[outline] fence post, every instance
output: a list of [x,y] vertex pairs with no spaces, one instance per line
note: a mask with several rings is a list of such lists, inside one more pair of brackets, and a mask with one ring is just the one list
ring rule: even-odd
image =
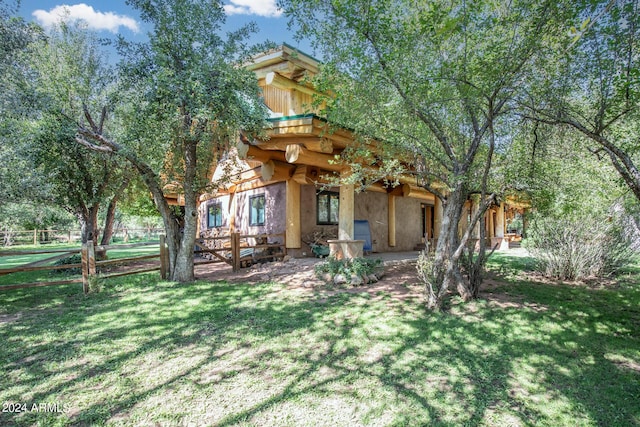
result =
[[88,267],[88,248],[87,243],[83,243],[81,250],[81,260],[82,280],[83,290],[84,294],[87,294],[89,290]]
[[88,248],[88,272],[89,276],[93,276],[96,275],[96,267],[95,248],[94,243],[91,239],[87,242]]
[[238,272],[240,269],[240,234],[236,232],[231,234],[231,238],[232,260],[232,268],[234,272]]
[[159,236],[160,240],[160,273],[163,280],[167,279],[168,267],[168,252],[166,246],[166,237],[163,233]]
[[37,243],[37,231],[39,230],[35,229],[34,228],[33,239],[33,245],[36,245]]

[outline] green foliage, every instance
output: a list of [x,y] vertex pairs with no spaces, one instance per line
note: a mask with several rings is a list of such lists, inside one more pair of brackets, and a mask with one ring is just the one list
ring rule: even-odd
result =
[[[460,256],[473,227],[493,201],[514,186],[505,170],[508,166],[504,154],[514,137],[518,96],[526,92],[541,55],[555,48],[557,39],[564,37],[561,21],[565,2],[511,1],[479,1],[475,2],[443,1],[417,2],[407,0],[373,3],[356,0],[282,0],[285,11],[294,21],[303,36],[312,37],[314,46],[321,50],[327,60],[316,80],[320,90],[328,92],[325,113],[330,123],[355,130],[363,146],[343,152],[341,161],[354,165],[348,182],[366,184],[377,179],[393,185],[398,183],[400,172],[409,171],[402,179],[422,186],[442,200],[447,221],[442,221],[435,261],[439,291],[428,300],[427,306],[438,305],[449,287],[458,289],[465,299],[473,298],[476,294],[462,278],[459,262]],[[477,213],[467,226],[460,227],[463,206],[472,197],[479,199]],[[357,164],[364,160],[365,166],[376,165],[374,177]],[[371,139],[379,140],[381,149],[373,150],[367,146]],[[478,257],[474,271],[480,271],[483,257]]]
[[[76,254],[63,258],[53,263],[54,266],[72,265],[75,264],[81,264],[82,260],[81,254]],[[74,275],[81,274],[82,271],[80,267],[74,267],[74,268],[51,270],[53,274]]]
[[101,292],[103,287],[103,279],[101,278],[97,275],[90,275],[88,278],[88,285],[89,293],[93,293],[93,294]]
[[43,203],[23,202],[25,203],[7,202],[0,204],[0,227],[4,230],[12,230],[51,229],[67,229],[73,226],[75,218],[65,211],[58,207]]
[[417,277],[426,288],[428,295],[436,295],[439,291],[439,287],[442,285],[438,281],[434,254],[426,251],[421,251],[418,257],[416,265]]
[[371,259],[362,257],[349,259],[337,259],[331,256],[324,262],[318,264],[314,267],[314,271],[317,277],[324,280],[328,279],[332,282],[337,275],[341,275],[348,281],[354,276],[362,278],[365,284],[369,281],[363,279],[376,274],[380,274],[383,269],[382,259]]
[[538,270],[546,276],[562,280],[577,280],[608,275],[627,265],[632,257],[630,245],[623,232],[621,215],[613,212],[607,217],[595,212],[578,214],[566,214],[562,216],[546,216],[538,215],[534,216],[525,241],[525,246],[536,260],[538,264]]
[[[226,16],[219,1],[207,1],[165,0],[153,2],[135,0],[130,3],[140,11],[142,19],[151,26],[148,43],[136,43],[120,39],[117,46],[124,59],[119,64],[122,80],[119,90],[118,114],[123,126],[122,133],[117,136],[128,150],[132,150],[162,177],[163,184],[179,182],[178,192],[185,185],[200,194],[210,186],[209,177],[210,168],[235,144],[238,132],[242,130],[251,134],[260,134],[265,126],[266,109],[259,97],[260,91],[253,72],[237,65],[248,61],[257,47],[248,47],[246,40],[258,29],[253,23],[223,35],[222,29]],[[197,161],[184,161],[189,150],[194,150]],[[195,171],[186,171],[186,164],[195,168]]]
[[558,49],[548,52],[540,65],[540,72],[534,74],[538,81],[527,94],[522,103],[529,108],[527,116],[539,122],[561,127],[566,131],[574,132],[584,138],[588,147],[604,162],[608,162],[615,168],[627,187],[640,199],[640,177],[638,173],[640,122],[640,32],[640,3],[632,0],[612,2],[589,1],[567,4],[564,27],[568,30]]

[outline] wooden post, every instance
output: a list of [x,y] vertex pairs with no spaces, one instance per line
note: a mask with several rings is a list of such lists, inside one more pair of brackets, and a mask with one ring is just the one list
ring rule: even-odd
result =
[[495,224],[495,236],[498,237],[503,238],[505,234],[505,208],[504,203],[500,203],[499,208],[498,206]]
[[72,233],[72,232],[70,229],[68,232],[68,243],[71,243]]
[[[479,209],[479,198],[475,197],[471,199],[470,204],[470,218],[473,218],[477,213]],[[478,220],[478,221],[475,225],[472,232],[471,237],[475,239],[479,239],[480,235],[480,220]]]
[[286,183],[286,221],[285,244],[286,248],[301,248],[301,210],[300,203],[301,199],[300,192],[301,185],[293,179],[289,179]]
[[425,228],[426,232],[424,237],[426,242],[430,242],[430,241],[433,237],[433,228],[432,207],[429,205],[425,205],[425,223],[426,221]]
[[168,266],[168,252],[166,246],[166,237],[163,233],[159,236],[160,240],[160,273],[163,280],[167,280]]
[[355,186],[352,184],[344,184],[340,186],[339,222],[338,227],[338,240],[354,240],[354,222],[355,216],[354,212],[355,208]]
[[37,243],[37,229],[34,229],[33,238],[33,245],[36,245]]
[[230,233],[234,233],[236,228],[235,224],[236,222],[236,211],[237,205],[236,200],[237,196],[235,192],[230,193],[229,210],[229,220],[228,224]]
[[87,242],[88,266],[88,272],[89,276],[95,276],[96,274],[96,267],[95,248],[94,243],[91,239]]
[[443,207],[442,202],[440,198],[436,197],[434,205],[434,237],[435,239],[439,238],[440,234],[440,229],[442,224],[443,214]]
[[388,197],[388,243],[390,247],[395,247],[396,245],[396,196],[389,194]]
[[82,277],[83,291],[86,295],[89,291],[89,285],[88,254],[88,244],[83,242],[81,250],[81,263]]
[[231,234],[231,239],[232,261],[232,268],[234,272],[238,272],[240,269],[240,234],[236,232]]
[[487,234],[489,238],[491,238],[495,237],[495,229],[494,216],[494,212],[492,209],[488,209],[486,214],[488,217],[488,222],[487,220],[488,226],[488,232]]

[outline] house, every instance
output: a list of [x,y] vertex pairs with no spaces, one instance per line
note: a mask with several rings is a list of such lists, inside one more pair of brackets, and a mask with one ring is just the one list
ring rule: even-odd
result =
[[[233,169],[231,182],[212,194],[202,195],[200,207],[200,235],[205,238],[233,231],[252,235],[266,233],[273,234],[284,233],[287,252],[294,256],[311,255],[310,237],[324,234],[345,241],[352,241],[358,237],[354,220],[369,226],[371,250],[375,252],[411,251],[437,238],[443,210],[439,199],[416,184],[414,178],[400,177],[400,186],[388,188],[381,182],[372,183],[362,191],[352,183],[328,188],[323,176],[349,174],[347,166],[335,162],[335,156],[355,141],[352,133],[346,129],[330,131],[329,126],[312,106],[315,91],[306,81],[318,72],[319,61],[285,44],[256,58],[248,67],[254,72],[263,91],[264,101],[272,113],[268,139],[262,141],[240,138],[237,151],[237,164],[219,164],[213,179],[219,176],[222,168]],[[505,239],[505,204],[492,208],[487,214],[487,236],[500,245]],[[471,202],[467,210],[474,209]]]

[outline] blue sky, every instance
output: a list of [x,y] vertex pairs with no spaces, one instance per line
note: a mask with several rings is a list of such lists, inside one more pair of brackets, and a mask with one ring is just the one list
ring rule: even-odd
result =
[[[103,36],[119,34],[130,40],[141,41],[145,39],[147,31],[136,10],[126,5],[124,0],[21,0],[20,15],[27,20],[36,22],[44,27],[57,20],[62,10],[68,10],[71,17],[82,19],[88,22],[89,26]],[[257,22],[261,32],[253,36],[253,42],[257,43],[269,40],[278,44],[285,42],[309,54],[315,54],[306,41],[298,42],[294,40],[293,32],[287,28],[287,20],[275,6],[275,0],[224,0],[228,18],[225,28],[230,30],[241,26],[251,21]]]

